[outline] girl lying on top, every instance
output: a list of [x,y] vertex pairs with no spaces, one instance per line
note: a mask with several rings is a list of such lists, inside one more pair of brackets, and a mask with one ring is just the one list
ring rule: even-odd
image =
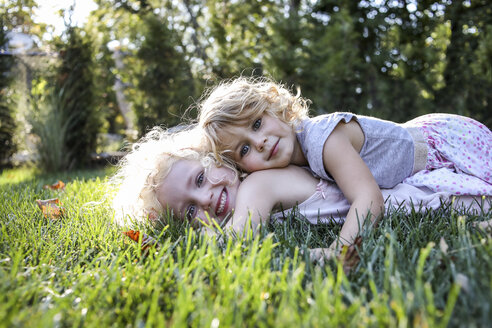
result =
[[[425,187],[437,193],[443,192],[452,195],[492,196],[492,132],[482,124],[470,118],[447,114],[431,114],[422,116],[403,124],[347,113],[333,113],[312,118],[308,117],[308,101],[293,95],[281,85],[265,79],[253,80],[241,78],[218,85],[200,105],[199,125],[205,132],[217,160],[227,157],[246,173],[275,168],[283,168],[289,165],[308,166],[317,177],[336,183],[350,205],[340,235],[342,243],[353,241],[366,217],[377,218],[383,212],[385,195],[381,188],[394,188],[402,183],[416,187]],[[406,197],[419,197],[411,191]]]

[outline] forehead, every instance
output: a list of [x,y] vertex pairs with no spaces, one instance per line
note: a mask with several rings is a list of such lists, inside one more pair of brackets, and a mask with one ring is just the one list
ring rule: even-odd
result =
[[229,125],[222,128],[218,133],[219,138],[219,142],[221,146],[221,148],[225,149],[229,149],[234,146],[240,141],[238,137],[244,137],[248,135],[251,131],[250,125],[252,124],[251,121],[245,121],[235,125]]
[[189,196],[189,183],[192,179],[194,174],[202,169],[203,167],[200,162],[192,160],[187,160],[183,159],[175,162],[168,174],[156,189],[157,199],[164,209],[168,207],[174,211],[174,213],[179,215],[182,210],[182,208]]

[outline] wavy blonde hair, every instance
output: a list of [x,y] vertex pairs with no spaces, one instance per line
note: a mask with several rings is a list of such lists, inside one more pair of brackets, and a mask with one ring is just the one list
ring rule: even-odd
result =
[[217,160],[222,163],[228,154],[221,141],[220,134],[225,128],[233,126],[243,126],[251,124],[253,120],[266,113],[281,120],[294,128],[299,121],[308,117],[309,105],[310,101],[301,97],[299,90],[295,96],[283,85],[264,77],[260,78],[249,78],[241,77],[228,81],[224,81],[204,95],[204,100],[198,105],[199,115],[199,126],[203,130],[211,148]]
[[132,147],[130,152],[120,161],[118,171],[110,180],[111,184],[116,187],[117,191],[112,204],[115,211],[115,221],[122,225],[134,223],[158,220],[160,214],[166,210],[157,199],[156,190],[169,173],[174,163],[182,159],[195,160],[200,161],[204,167],[208,167],[215,162],[213,158],[207,154],[206,142],[202,131],[196,128],[185,128],[177,133],[159,127],[155,127],[136,143]]

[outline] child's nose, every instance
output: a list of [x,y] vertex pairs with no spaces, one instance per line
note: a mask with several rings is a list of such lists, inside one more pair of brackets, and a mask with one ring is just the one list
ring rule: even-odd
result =
[[213,194],[210,190],[206,190],[208,191],[204,191],[197,195],[197,203],[202,207],[204,211],[209,211],[209,208],[210,210],[212,204]]
[[255,143],[256,147],[257,150],[261,152],[263,151],[266,140],[265,138],[261,137],[257,138],[257,139]]

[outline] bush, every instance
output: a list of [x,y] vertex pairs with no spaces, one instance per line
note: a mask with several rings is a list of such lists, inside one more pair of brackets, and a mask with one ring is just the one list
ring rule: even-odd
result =
[[38,167],[45,172],[55,172],[64,170],[70,167],[73,162],[73,150],[69,151],[67,144],[67,139],[73,116],[66,117],[66,113],[62,107],[62,99],[64,98],[62,94],[51,92],[48,97],[44,98],[40,97],[33,97],[32,102],[32,115],[29,121],[32,126],[32,131],[38,138],[36,145],[38,156]]
[[95,105],[94,97],[93,64],[93,49],[91,41],[82,32],[79,28],[73,27],[68,27],[66,34],[68,40],[66,44],[60,46],[60,51],[61,63],[57,73],[57,80],[55,84],[55,95],[58,106],[54,106],[64,114],[60,115],[65,118],[71,117],[69,121],[64,123],[68,124],[64,144],[66,149],[70,149],[70,155],[69,162],[77,165],[81,165],[89,161],[91,152],[95,151],[96,147],[97,137],[101,124],[99,117],[98,109]]
[[192,101],[195,91],[193,77],[188,63],[184,58],[184,54],[176,50],[179,43],[175,32],[171,31],[163,20],[150,12],[144,19],[144,40],[137,53],[137,61],[128,66],[134,73],[135,82],[133,83],[136,87],[130,97],[134,105],[139,133],[144,134],[147,129],[159,124],[164,124],[168,126],[172,126],[180,122],[183,113]]
[[[0,55],[0,166],[6,165],[11,155],[15,152],[16,148],[13,140],[13,136],[15,129],[14,109],[13,92],[10,87],[13,82],[11,70],[14,65],[15,61],[13,57],[8,55]],[[0,20],[0,52],[7,43],[8,39],[4,27],[3,20]]]
[[83,165],[89,162],[91,153],[96,150],[97,135],[101,125],[94,99],[93,63],[92,59],[93,51],[91,42],[80,29],[73,27],[68,27],[66,32],[67,42],[58,44],[60,62],[53,75],[47,74],[39,80],[37,86],[32,90],[31,101],[33,113],[29,120],[32,125],[32,133],[38,137],[37,144],[39,167],[46,172],[60,171]]

